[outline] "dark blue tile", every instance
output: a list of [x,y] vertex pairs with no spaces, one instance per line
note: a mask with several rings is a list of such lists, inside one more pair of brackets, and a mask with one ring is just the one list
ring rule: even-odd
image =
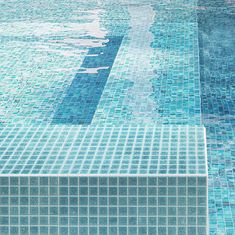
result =
[[[104,87],[106,83],[119,48],[121,44],[123,37],[119,36],[114,36],[112,37],[106,37],[109,41],[102,47],[98,47],[89,49],[88,54],[85,58],[82,65],[80,69],[76,75],[67,91],[66,95],[64,99],[57,109],[54,115],[52,122],[54,124],[75,124],[79,125],[86,124],[90,124],[103,91]],[[97,70],[97,73],[90,73],[89,69],[93,68],[96,69],[101,67],[105,68]],[[90,56],[95,54],[98,56]]]

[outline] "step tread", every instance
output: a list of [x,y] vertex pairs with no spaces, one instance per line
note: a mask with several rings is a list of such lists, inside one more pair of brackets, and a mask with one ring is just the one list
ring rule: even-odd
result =
[[57,125],[40,125],[36,126],[14,125],[8,125],[0,128],[0,174],[92,174],[145,174],[149,175],[162,174],[207,174],[206,157],[205,130],[203,126],[161,125],[157,126],[143,125],[103,126],[79,126]]

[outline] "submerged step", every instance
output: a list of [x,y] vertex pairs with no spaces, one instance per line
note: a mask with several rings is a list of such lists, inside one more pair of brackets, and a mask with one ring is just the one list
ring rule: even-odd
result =
[[0,234],[15,235],[35,234],[106,235],[134,235],[150,235],[154,234],[165,235],[202,235],[207,234],[208,213],[207,208],[207,178],[205,132],[204,127],[178,126],[151,126],[128,125],[120,127],[106,126],[71,127],[67,126],[8,126],[3,128],[1,132],[1,149],[0,204]]
[[69,126],[65,125],[45,126],[7,126],[1,129],[0,136],[0,163],[1,165],[0,174],[155,174],[207,174],[206,163],[205,131],[203,127],[185,126],[173,126],[169,125],[165,126],[132,125],[114,126]]

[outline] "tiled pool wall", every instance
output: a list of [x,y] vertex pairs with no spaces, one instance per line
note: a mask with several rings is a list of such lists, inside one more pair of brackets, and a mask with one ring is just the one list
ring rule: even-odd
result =
[[24,176],[0,177],[1,184],[0,189],[1,194],[0,201],[0,235],[11,235],[20,234],[25,235],[40,234],[61,235],[71,234],[89,235],[87,234],[106,235],[112,234],[123,235],[132,235],[136,234],[141,235],[167,235],[184,235],[188,234],[201,235],[207,234],[207,176],[196,176],[192,177],[176,176],[171,177],[169,176],[109,176],[69,176],[41,176],[39,177],[35,176]]
[[219,0],[211,1],[205,1],[199,0],[198,4],[200,8],[198,13],[199,31],[200,59],[201,76],[200,74],[201,86],[202,110],[203,123],[207,130],[207,141],[209,172],[209,207],[210,229],[210,235],[224,234],[229,235],[235,234],[235,174],[234,170],[235,156],[235,92],[235,81],[234,77],[235,73],[235,65],[234,67],[235,55],[234,24],[235,20],[234,14],[235,8],[235,2]]

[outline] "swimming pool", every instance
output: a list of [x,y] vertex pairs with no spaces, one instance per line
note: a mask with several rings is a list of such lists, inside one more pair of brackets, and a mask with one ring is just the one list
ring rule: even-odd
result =
[[[203,208],[207,172],[205,141],[207,141],[209,198],[209,234],[234,234],[235,229],[234,150],[234,63],[234,1],[166,0],[126,0],[82,1],[66,0],[34,1],[12,0],[0,2],[0,72],[0,126],[0,152],[2,196],[1,201],[1,234],[162,234],[206,234],[206,220],[199,220],[206,217],[207,209]],[[173,195],[184,195],[184,191],[174,191],[183,186],[193,194],[193,187],[201,189],[202,197],[184,197],[176,203],[188,203],[189,207],[174,206]],[[103,201],[96,202],[95,188],[104,190],[111,189],[109,197],[102,197]],[[81,206],[77,206],[76,188],[83,192]],[[144,201],[145,194],[140,190],[141,186],[148,191],[148,202]],[[157,185],[161,189],[158,193],[150,191]],[[129,204],[125,204],[132,195],[138,194]],[[133,189],[133,194],[124,194],[127,189]],[[198,214],[188,219],[188,213],[194,215],[194,208]],[[103,175],[113,175],[107,182]],[[122,202],[117,199],[117,192],[121,193]],[[156,206],[153,197],[163,204]],[[155,212],[151,211],[151,207],[158,211],[157,222]],[[206,140],[203,125],[207,128]],[[88,178],[89,174],[100,178]],[[163,196],[169,199],[165,205]],[[175,176],[186,177],[173,180]],[[97,205],[104,210],[97,211]],[[178,214],[180,219],[170,215]],[[127,221],[127,214],[133,220]],[[166,190],[165,183],[172,191]],[[14,192],[16,185],[19,191]],[[136,221],[137,214],[141,217]],[[128,214],[124,209],[129,208]],[[180,208],[187,212],[180,212]]]

